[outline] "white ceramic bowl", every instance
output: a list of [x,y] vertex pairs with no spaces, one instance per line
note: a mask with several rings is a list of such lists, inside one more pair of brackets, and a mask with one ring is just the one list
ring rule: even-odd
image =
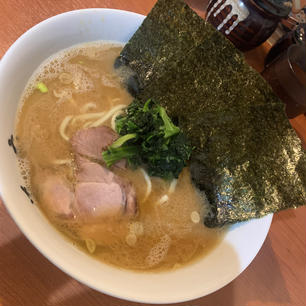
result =
[[201,297],[219,289],[233,280],[248,266],[260,249],[267,235],[272,219],[272,215],[231,227],[224,239],[217,247],[201,260],[178,270],[160,273],[139,273],[118,269],[101,263],[82,252],[64,239],[49,223],[37,207],[33,205],[22,191],[20,187],[23,183],[12,148],[8,146],[8,140],[14,129],[15,114],[18,100],[29,78],[35,69],[47,58],[58,51],[76,44],[90,41],[107,40],[127,42],[142,22],[144,16],[125,11],[106,9],[88,9],[69,12],[48,19],[30,29],[13,44],[0,62],[0,193],[9,212],[17,224],[26,236],[38,250],[59,268],[81,282],[101,292],[117,297],[134,301],[150,303],[168,303],[185,301]]

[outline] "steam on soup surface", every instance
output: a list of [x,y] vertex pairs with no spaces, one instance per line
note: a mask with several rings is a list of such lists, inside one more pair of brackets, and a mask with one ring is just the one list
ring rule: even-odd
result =
[[204,198],[191,183],[189,171],[186,167],[178,179],[170,182],[154,177],[149,178],[143,169],[132,170],[127,169],[122,162],[107,170],[99,157],[101,152],[93,156],[88,155],[86,150],[96,150],[97,141],[107,142],[117,136],[112,130],[115,118],[133,99],[120,84],[120,79],[113,69],[114,61],[122,49],[121,45],[99,42],[74,47],[60,52],[41,65],[28,83],[20,102],[15,131],[15,136],[21,170],[35,201],[53,225],[78,245],[101,261],[125,268],[141,270],[176,268],[207,254],[218,242],[223,234],[219,231],[206,228],[202,222],[206,211]]

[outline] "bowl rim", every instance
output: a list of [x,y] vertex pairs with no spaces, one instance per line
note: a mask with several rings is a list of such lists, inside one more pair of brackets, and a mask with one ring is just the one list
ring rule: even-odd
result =
[[[121,295],[117,290],[105,290],[91,282],[90,284],[86,278],[82,278],[67,267],[56,261],[52,256],[52,255],[42,248],[31,236],[25,225],[16,218],[14,212],[10,207],[6,200],[6,198],[2,191],[2,185],[0,182],[0,194],[4,205],[12,218],[18,226],[18,227],[25,236],[38,251],[53,264],[68,275],[83,284],[98,291],[120,299],[124,299],[135,302],[141,303],[162,304],[167,303],[167,304],[184,302],[203,297],[216,291],[222,288],[231,282],[243,272],[253,260],[258,253],[266,238],[270,228],[273,216],[273,213],[262,218],[266,220],[265,227],[266,225],[266,234],[262,236],[258,244],[258,249],[250,258],[247,264],[240,269],[236,275],[234,275],[230,281],[226,281],[212,290],[207,290],[203,293],[191,296],[187,294],[182,298],[177,299],[170,297],[168,299],[156,297],[154,299],[138,298],[134,296]],[[41,27],[41,25],[52,22],[64,15],[70,15],[88,12],[105,12],[133,16],[144,19],[146,16],[130,11],[108,8],[89,8],[87,9],[81,9],[69,11],[52,16],[44,20],[30,28],[19,37],[8,49],[0,61],[0,72],[1,70],[1,65],[10,55],[14,50],[19,48],[19,45],[24,38]]]

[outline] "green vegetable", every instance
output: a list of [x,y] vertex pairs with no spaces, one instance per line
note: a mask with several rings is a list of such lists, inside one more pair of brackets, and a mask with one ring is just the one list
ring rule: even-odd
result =
[[102,153],[103,158],[108,167],[119,160],[126,158],[130,166],[136,167],[140,165],[146,166],[149,175],[161,177],[165,179],[177,178],[179,174],[185,166],[190,157],[192,149],[186,138],[177,126],[171,120],[168,116],[165,109],[150,99],[144,104],[135,99],[128,107],[125,114],[116,118],[116,130],[121,137],[116,140],[108,149]]
[[114,142],[111,147],[115,149],[121,147],[125,142],[129,140],[137,137],[137,134],[133,133],[135,134],[127,134],[121,137]]
[[108,167],[109,167],[118,161],[124,158],[128,159],[129,163],[130,163],[137,154],[138,152],[138,147],[136,146],[130,145],[132,146],[125,146],[117,148],[112,148],[112,146],[109,146],[108,150],[103,152],[102,155],[105,162]]
[[48,92],[48,88],[47,87],[43,82],[38,82],[36,86],[38,90],[39,90],[43,93],[47,93]]
[[164,123],[164,127],[163,128],[165,133],[165,137],[167,138],[172,136],[180,132],[180,129],[172,123],[171,119],[170,119],[166,113],[165,109],[163,107],[159,107],[159,113]]

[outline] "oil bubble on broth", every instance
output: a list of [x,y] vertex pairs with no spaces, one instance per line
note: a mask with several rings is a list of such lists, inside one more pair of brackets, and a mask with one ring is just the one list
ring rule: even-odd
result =
[[[60,178],[59,181],[74,186],[77,169],[75,157],[69,140],[77,131],[102,125],[114,128],[114,119],[133,99],[121,85],[120,78],[115,72],[113,66],[122,48],[120,44],[101,42],[95,42],[80,45],[61,51],[45,61],[35,72],[29,81],[20,100],[16,119],[15,136],[21,174],[36,203],[44,212],[49,221],[62,233],[89,254],[102,261],[119,267],[145,271],[152,270],[156,271],[177,268],[203,257],[221,240],[224,231],[206,228],[203,224],[203,219],[206,213],[205,197],[196,190],[191,181],[188,167],[184,169],[177,182],[170,182],[154,177],[148,178],[143,169],[113,168],[114,174],[132,183],[135,189],[138,206],[138,213],[135,217],[126,219],[104,218],[91,221],[75,218],[59,217],[46,209],[46,196],[41,192],[41,187],[50,176]],[[38,83],[44,83],[48,92],[42,92],[36,88]],[[71,192],[62,187],[65,197],[69,197]],[[53,205],[61,205],[60,202]]]

